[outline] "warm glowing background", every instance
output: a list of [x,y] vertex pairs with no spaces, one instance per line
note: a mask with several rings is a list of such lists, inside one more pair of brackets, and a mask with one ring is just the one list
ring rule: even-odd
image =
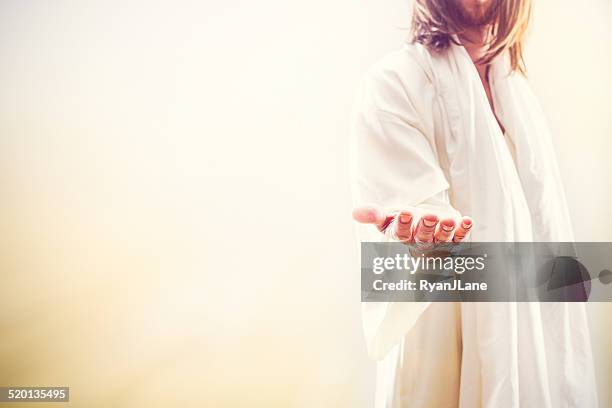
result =
[[[347,146],[348,113],[359,76],[383,54],[400,46],[409,22],[409,1],[161,1],[3,0],[0,9],[0,385],[70,385],[73,407],[370,407],[372,402],[374,373],[365,353],[360,328],[358,267],[350,213]],[[608,0],[536,0],[535,22],[528,51],[530,77],[557,134],[559,152],[578,240],[612,241],[612,192],[610,154],[612,150],[612,3]],[[612,405],[612,337],[610,305],[589,305],[603,408]]]

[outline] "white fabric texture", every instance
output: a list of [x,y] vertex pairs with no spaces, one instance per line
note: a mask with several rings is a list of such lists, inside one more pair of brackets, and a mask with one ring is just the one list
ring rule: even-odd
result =
[[[402,49],[388,55],[373,67],[364,78],[354,111],[351,141],[353,168],[352,176],[355,205],[376,204],[388,211],[407,209],[421,213],[426,210],[454,216],[469,215],[475,220],[471,236],[472,241],[573,241],[573,234],[555,156],[552,139],[540,107],[522,75],[510,72],[507,55],[500,57],[491,66],[490,81],[496,112],[507,133],[504,137],[491,109],[477,71],[465,49],[453,43],[445,52],[433,54],[419,44],[406,44]],[[541,303],[362,303],[363,323],[370,356],[378,361],[377,407],[450,407],[473,408],[536,407],[541,408],[598,407],[588,326],[584,304]],[[360,241],[390,240],[370,226],[359,226]]]

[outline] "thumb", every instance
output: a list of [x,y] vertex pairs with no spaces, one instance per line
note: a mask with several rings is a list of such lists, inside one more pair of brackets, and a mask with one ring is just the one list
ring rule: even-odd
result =
[[394,216],[386,216],[384,212],[378,206],[372,205],[367,205],[354,208],[352,215],[355,221],[365,224],[370,224],[375,225],[378,229],[383,230],[389,223],[388,219],[392,219]]

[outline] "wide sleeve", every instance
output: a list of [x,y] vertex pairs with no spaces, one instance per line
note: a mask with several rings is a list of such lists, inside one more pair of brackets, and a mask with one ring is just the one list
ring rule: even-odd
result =
[[[424,211],[431,211],[443,216],[450,216],[459,219],[460,215],[449,202],[449,184],[439,163],[434,140],[435,127],[433,109],[435,94],[433,85],[420,65],[410,59],[383,62],[383,66],[376,66],[363,79],[353,112],[351,134],[352,189],[354,206],[376,204],[388,211],[411,210],[418,216]],[[378,360],[383,359],[411,328],[426,309],[429,303],[385,303],[363,302],[362,307],[363,326],[370,356]],[[369,225],[358,225],[358,235],[360,242],[386,241],[390,239]]]

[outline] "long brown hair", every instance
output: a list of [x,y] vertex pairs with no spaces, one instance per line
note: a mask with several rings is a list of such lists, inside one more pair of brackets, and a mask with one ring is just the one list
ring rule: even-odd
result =
[[[495,14],[489,26],[490,32],[490,40],[487,45],[487,49],[478,63],[487,64],[504,51],[508,49],[512,70],[525,74],[526,70],[523,58],[523,46],[525,35],[531,16],[531,0],[499,0],[496,6]],[[462,22],[454,0],[414,0],[414,10],[412,20],[412,41],[420,43],[433,50],[441,51],[447,48],[453,40],[452,36],[460,34],[465,28]]]

